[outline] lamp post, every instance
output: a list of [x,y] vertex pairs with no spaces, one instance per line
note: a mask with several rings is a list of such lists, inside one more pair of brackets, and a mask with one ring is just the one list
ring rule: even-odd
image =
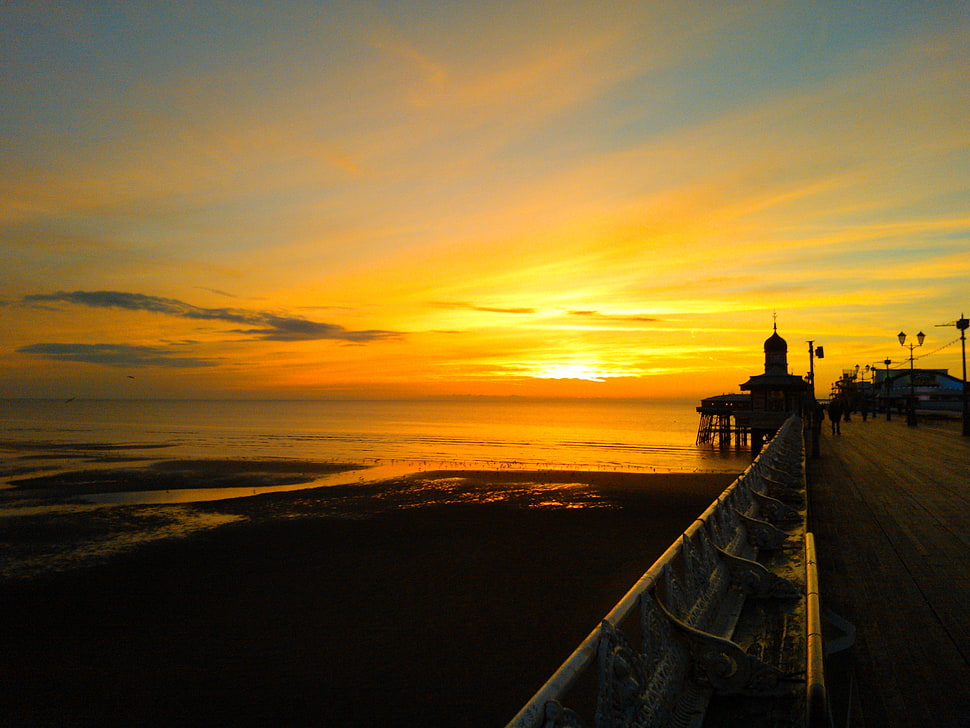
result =
[[[911,341],[909,345],[910,351],[910,400],[907,415],[907,425],[915,427],[917,422],[914,380],[914,363],[913,348],[923,345],[925,335],[921,330],[917,335],[918,344],[913,344]],[[900,330],[898,337],[900,345],[906,346],[906,334]]]
[[893,363],[892,359],[887,359],[882,363],[886,365],[886,379],[885,383],[886,387],[886,422],[892,422],[893,416],[893,402],[892,393],[893,391],[889,381],[889,365]]
[[886,391],[886,420],[891,422],[891,397],[890,374],[889,366],[893,362],[888,358],[883,361],[886,367],[885,387]]
[[970,400],[968,400],[968,393],[967,372],[965,343],[966,339],[966,331],[970,325],[970,321],[961,312],[961,318],[955,323],[961,334],[961,345],[963,372],[962,403],[962,436],[970,436]]
[[819,436],[822,425],[822,419],[824,416],[824,411],[820,406],[816,398],[814,364],[815,357],[824,358],[824,351],[822,346],[814,347],[814,340],[808,340],[809,350],[810,368],[809,379],[811,390],[811,411],[810,415],[812,419],[811,436],[811,451],[812,457],[818,457],[820,453]]
[[[876,412],[874,385],[875,379],[875,368],[869,364],[866,364],[862,378],[862,386],[861,390],[862,398],[863,416],[864,422],[870,411],[871,406],[871,413],[875,419],[875,410]],[[868,386],[865,385],[868,378]]]

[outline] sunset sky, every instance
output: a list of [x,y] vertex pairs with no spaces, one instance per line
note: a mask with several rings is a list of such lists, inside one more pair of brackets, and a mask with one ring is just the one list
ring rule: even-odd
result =
[[956,319],[970,307],[970,6],[962,2],[353,2],[3,2],[0,12],[0,397],[353,397],[461,394],[694,398],[732,391],[763,367],[762,347],[776,314],[793,374],[807,374],[809,338],[827,350],[816,369],[819,395],[847,368],[891,360],[909,367],[896,332],[928,334],[916,365],[962,373]]

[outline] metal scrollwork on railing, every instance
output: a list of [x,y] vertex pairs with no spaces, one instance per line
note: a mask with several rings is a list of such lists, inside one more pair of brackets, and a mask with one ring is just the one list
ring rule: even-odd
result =
[[559,701],[551,700],[545,704],[545,716],[543,724],[543,728],[587,728],[580,715],[571,709],[564,707]]
[[647,682],[640,656],[622,633],[615,628],[605,619],[601,626],[599,661],[600,690],[597,703],[596,726],[625,726],[638,727],[645,724],[641,714],[647,704],[644,694]]
[[658,602],[660,608],[689,645],[693,676],[700,684],[708,686],[722,694],[764,694],[770,692],[786,677],[783,672],[746,653],[740,646],[729,640],[697,629],[683,622],[669,612],[662,603]]
[[751,493],[758,505],[758,511],[765,519],[773,524],[793,524],[802,522],[803,518],[801,513],[796,509],[780,500],[769,495],[750,488]]
[[804,496],[801,490],[797,489],[793,486],[786,482],[778,481],[772,478],[765,476],[761,476],[760,481],[766,489],[767,493],[773,497],[795,507],[802,507],[804,504]]
[[683,684],[689,672],[689,662],[687,653],[674,635],[670,622],[660,610],[655,600],[648,594],[642,594],[640,601],[640,624],[642,635],[642,663],[648,679],[644,695],[646,704],[644,716],[651,726],[668,725],[674,710],[675,696],[670,689],[671,685]]
[[723,550],[717,549],[731,573],[733,586],[753,598],[772,598],[785,599],[798,598],[802,595],[800,589],[792,582],[770,571],[758,562],[740,557]]
[[768,522],[739,512],[740,518],[745,526],[751,541],[759,550],[770,551],[781,549],[787,541],[787,533]]
[[740,555],[751,555],[753,550],[737,511],[734,507],[726,505],[730,500],[726,499],[720,503],[721,507],[717,509],[707,521],[714,544],[728,552]]

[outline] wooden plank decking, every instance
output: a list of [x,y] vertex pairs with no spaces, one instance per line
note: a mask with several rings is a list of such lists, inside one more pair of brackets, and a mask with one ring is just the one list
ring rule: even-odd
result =
[[947,728],[970,727],[970,438],[961,437],[959,423],[935,424],[924,422],[917,428],[906,427],[905,418],[894,415],[892,423],[879,416],[864,423],[858,415],[842,425],[842,436],[832,436],[828,420],[824,424],[819,458],[809,459],[810,527],[816,536],[823,606],[852,622],[857,631],[855,647],[833,659],[827,677],[836,705],[835,725],[867,728],[922,727]]

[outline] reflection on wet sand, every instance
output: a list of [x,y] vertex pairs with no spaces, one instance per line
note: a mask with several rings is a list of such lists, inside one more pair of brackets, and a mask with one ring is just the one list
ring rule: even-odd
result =
[[0,580],[29,578],[46,572],[63,571],[101,563],[111,557],[152,541],[183,536],[245,519],[239,515],[204,512],[186,506],[121,508],[97,505],[59,504],[29,506],[0,509],[0,543],[6,557],[0,562]]
[[16,463],[9,464],[7,486],[0,491],[0,544],[8,555],[0,569],[0,578],[17,578],[89,565],[148,542],[183,536],[235,522],[318,517],[364,519],[383,513],[449,505],[505,504],[524,509],[606,509],[620,507],[626,494],[651,488],[688,489],[699,480],[714,479],[726,486],[734,476],[727,474],[620,473],[599,471],[456,470],[427,470],[429,464],[403,461],[367,467],[355,464],[281,459],[215,460],[157,460],[134,467],[94,467],[86,461],[79,467],[23,476]]

